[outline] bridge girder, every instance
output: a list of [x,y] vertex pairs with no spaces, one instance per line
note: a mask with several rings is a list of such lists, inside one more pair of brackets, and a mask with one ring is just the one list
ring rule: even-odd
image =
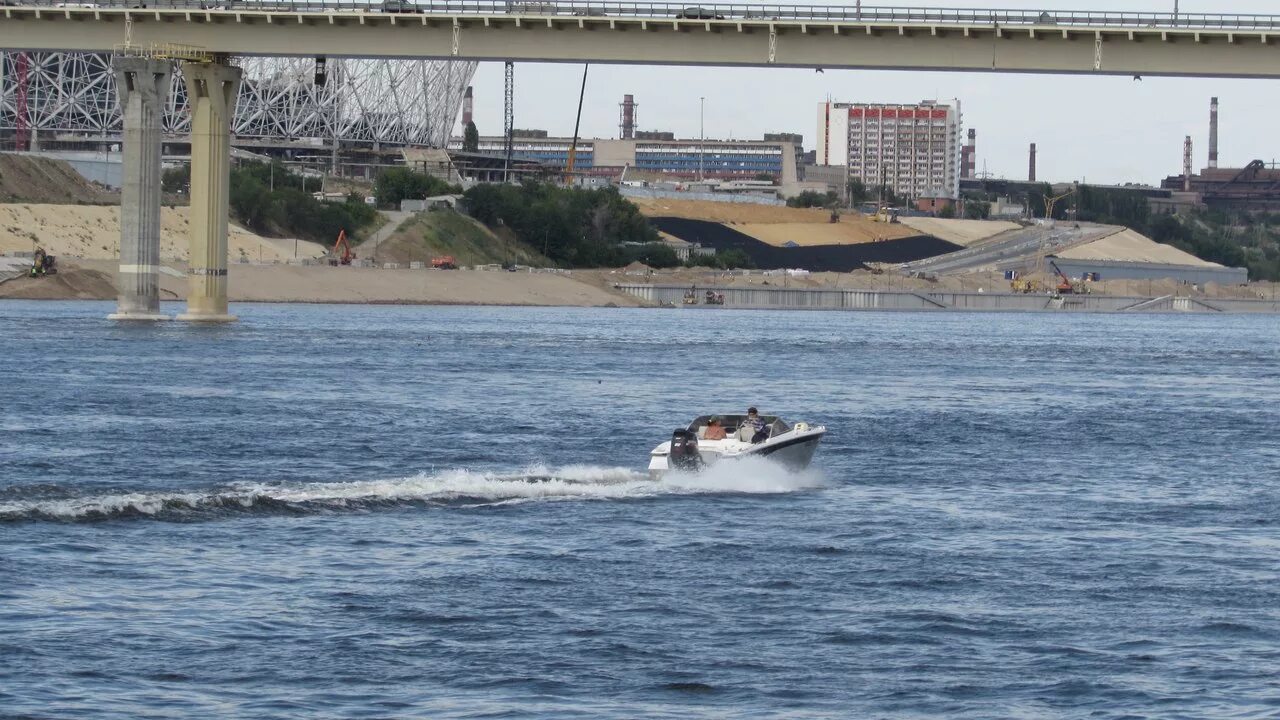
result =
[[1280,78],[1280,31],[1265,29],[1215,29],[1166,27],[902,23],[756,19],[699,19],[558,15],[247,11],[239,10],[63,8],[6,5],[0,12],[0,49],[108,52],[125,42],[135,45],[171,43],[229,55],[403,58],[631,64],[837,68],[1256,78]]

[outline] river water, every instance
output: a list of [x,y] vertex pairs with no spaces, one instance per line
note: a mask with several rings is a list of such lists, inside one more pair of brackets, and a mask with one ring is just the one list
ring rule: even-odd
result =
[[[0,717],[174,717],[714,717],[1274,717],[1280,713],[1280,409],[1280,324],[1268,317],[307,306],[238,305],[241,323],[224,327],[108,324],[109,303],[0,303],[0,354],[9,380],[0,412]],[[647,482],[646,452],[694,415],[749,406],[831,428],[811,470],[794,475],[760,462]]]

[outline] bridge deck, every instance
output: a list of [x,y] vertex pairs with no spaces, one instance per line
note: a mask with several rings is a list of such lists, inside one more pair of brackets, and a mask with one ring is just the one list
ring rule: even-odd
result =
[[1280,77],[1280,16],[1232,14],[1181,14],[1067,11],[954,10],[930,8],[896,8],[645,3],[545,2],[477,3],[388,0],[373,5],[331,0],[107,0],[97,3],[8,0],[17,4],[0,7],[0,49],[110,52],[126,44],[134,46],[168,43],[220,54],[372,57],[698,65],[725,65],[1239,77]]

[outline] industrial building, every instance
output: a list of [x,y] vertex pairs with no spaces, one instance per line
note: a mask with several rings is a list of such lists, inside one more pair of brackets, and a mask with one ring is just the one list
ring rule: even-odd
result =
[[[1189,135],[1184,141],[1183,174],[1167,176],[1161,183],[1162,188],[1172,192],[1174,197],[1190,198],[1189,203],[1197,199],[1206,206],[1217,209],[1271,212],[1280,211],[1280,170],[1275,163],[1254,160],[1242,168],[1219,168],[1219,99],[1213,96],[1210,102],[1210,110],[1207,166],[1197,174],[1192,172],[1192,139]],[[1180,208],[1157,207],[1153,205],[1153,211],[1174,212]]]
[[[765,175],[782,184],[796,183],[797,179],[797,146],[792,135],[777,140],[647,139],[578,139],[574,156],[574,171],[586,175],[620,176],[625,169],[638,170],[649,176],[675,180],[715,179],[720,180],[749,180]],[[535,160],[557,168],[567,168],[570,147],[574,145],[572,138],[547,136],[544,131],[518,131],[513,132],[512,155],[514,159]],[[506,141],[502,136],[480,137],[478,152],[501,155],[505,153]],[[462,149],[462,139],[455,138],[449,145],[451,150]]]
[[817,165],[846,167],[850,179],[858,178],[868,186],[888,185],[897,194],[910,197],[955,198],[959,196],[962,150],[960,105],[923,101],[917,104],[875,104],[824,102],[819,104],[817,119]]

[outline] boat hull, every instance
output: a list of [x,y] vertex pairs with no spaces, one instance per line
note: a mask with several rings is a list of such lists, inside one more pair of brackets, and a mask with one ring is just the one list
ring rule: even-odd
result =
[[[763,457],[791,471],[804,470],[810,465],[825,432],[825,428],[816,428],[808,431],[787,433],[791,437],[780,437],[767,442],[738,448],[718,448],[705,445],[698,450],[705,467],[746,457]],[[651,459],[648,470],[651,479],[657,480],[670,470],[668,454],[669,443],[663,443],[651,453]]]

